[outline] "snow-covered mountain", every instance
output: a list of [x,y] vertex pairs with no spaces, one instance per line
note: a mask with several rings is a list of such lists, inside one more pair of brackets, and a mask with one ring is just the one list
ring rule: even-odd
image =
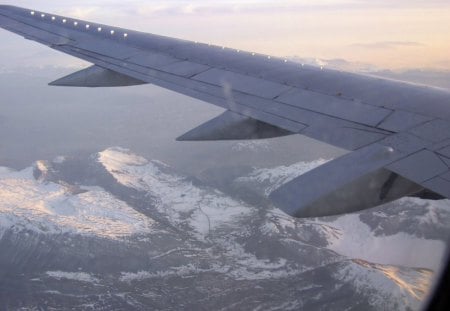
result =
[[223,227],[228,229],[245,216],[254,213],[254,208],[232,199],[220,192],[212,189],[195,186],[192,181],[185,177],[179,176],[170,171],[170,167],[159,161],[150,161],[130,153],[126,150],[119,148],[112,148],[99,153],[98,158],[99,163],[113,176],[118,183],[126,187],[138,190],[153,198],[155,208],[166,217],[168,222],[177,227],[185,225],[187,232],[195,232],[198,239],[203,239]]
[[39,234],[61,234],[88,235],[111,238],[119,238],[125,236],[149,233],[152,229],[153,220],[141,214],[125,203],[103,189],[98,187],[80,187],[67,184],[61,181],[57,183],[45,181],[45,176],[35,180],[33,172],[39,170],[41,174],[46,174],[48,167],[41,161],[36,163],[35,169],[31,167],[19,172],[12,171],[5,168],[0,169],[0,229],[2,233],[8,230],[19,232],[27,231]]
[[402,310],[417,309],[426,296],[441,259],[449,232],[450,206],[448,201],[429,201],[407,198],[379,208],[356,214],[320,219],[295,219],[284,214],[267,201],[268,194],[282,184],[326,161],[322,160],[272,168],[244,168],[231,170],[221,182],[204,182],[219,174],[204,175],[199,178],[184,176],[160,161],[144,159],[127,149],[110,148],[86,158],[58,158],[52,161],[38,161],[31,167],[18,172],[4,167],[0,171],[0,308],[29,310],[49,307],[79,310],[101,309],[110,310],[178,310],[182,309],[197,310],[322,310],[327,309]]

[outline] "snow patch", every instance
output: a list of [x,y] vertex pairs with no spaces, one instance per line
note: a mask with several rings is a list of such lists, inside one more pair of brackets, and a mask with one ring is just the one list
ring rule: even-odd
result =
[[99,281],[100,280],[90,274],[82,272],[73,272],[53,271],[47,271],[46,275],[52,278],[59,280],[63,280],[63,279],[82,282],[91,283],[98,283]]
[[8,175],[13,172],[15,171],[11,169],[6,167],[0,167],[0,179],[2,175]]
[[268,141],[264,140],[252,140],[254,141],[237,142],[232,145],[231,149],[234,151],[243,151],[248,150],[254,152],[254,151],[269,150],[270,148],[270,144]]
[[299,225],[300,220],[291,216],[276,208],[271,208],[273,209],[268,210],[265,220],[260,227],[261,232],[266,235],[279,234],[283,234],[282,230],[286,231],[290,229],[293,230],[297,229],[298,223]]
[[230,241],[222,243],[226,248],[226,252],[223,256],[228,256],[236,261],[226,270],[227,276],[230,276],[237,280],[252,280],[275,279],[285,278],[299,274],[305,271],[300,269],[293,269],[287,266],[287,260],[283,258],[273,261],[266,259],[259,259],[253,254],[246,252],[243,247],[239,244]]
[[66,157],[62,156],[56,156],[58,157],[54,158],[52,162],[57,164],[61,164],[65,162],[66,161]]
[[224,274],[228,278],[232,278],[236,280],[253,280],[276,279],[286,278],[303,273],[307,269],[301,269],[289,267],[287,259],[281,258],[273,261],[266,259],[259,259],[253,254],[246,252],[242,246],[234,241],[228,240],[217,240],[216,244],[221,246],[224,249],[220,256],[220,261],[216,262],[212,259],[208,268],[200,268],[195,265],[190,264],[159,271],[154,271],[122,272],[119,281],[126,282],[140,281],[148,279],[155,279],[169,277],[180,277],[197,276],[202,273],[211,273]]
[[375,236],[371,228],[359,219],[359,214],[348,214],[340,217],[334,221],[330,222],[316,221],[319,223],[329,226],[333,229],[327,237],[329,244],[328,248],[340,254],[350,258],[361,259],[377,263],[413,267],[427,268],[436,271],[440,268],[446,249],[446,245],[442,241],[436,240],[429,240],[421,238],[402,232],[388,236]]
[[292,180],[317,167],[324,164],[331,160],[320,159],[310,162],[299,162],[295,164],[288,166],[280,166],[273,168],[269,168],[257,169],[247,176],[236,179],[236,182],[258,184],[264,187],[264,194],[267,196],[276,189],[280,187],[284,184]]
[[44,175],[48,173],[49,169],[48,167],[48,163],[45,161],[39,160],[41,161],[37,161],[35,165],[38,170],[42,172],[43,175],[44,173]]
[[425,269],[417,269],[374,264],[360,260],[353,260],[342,269],[335,273],[335,277],[343,281],[350,282],[360,294],[368,293],[375,291],[376,295],[369,295],[369,303],[378,309],[415,310],[419,309],[429,290],[433,276],[433,272]]
[[230,267],[221,267],[218,265],[214,264],[208,269],[203,269],[199,268],[192,264],[182,266],[178,267],[173,267],[168,270],[152,272],[146,271],[139,271],[135,273],[131,272],[122,272],[122,273],[119,279],[121,282],[125,282],[130,283],[136,281],[141,281],[149,279],[157,279],[169,277],[184,277],[193,275],[197,275],[201,273],[211,272],[220,273],[226,273]]
[[67,191],[65,186],[54,183],[44,183],[34,180],[32,167],[19,172],[2,170],[0,177],[0,233],[12,228],[17,231],[24,230],[29,230],[44,234],[57,234],[66,233],[90,235],[114,239],[150,231],[153,222],[145,216],[137,212],[124,202],[117,199],[109,193],[98,187],[77,195],[73,195]]

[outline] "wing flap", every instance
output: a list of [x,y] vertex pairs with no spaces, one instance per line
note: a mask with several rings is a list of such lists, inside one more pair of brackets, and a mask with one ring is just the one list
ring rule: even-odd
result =
[[387,166],[388,169],[418,183],[423,183],[428,180],[447,172],[449,168],[437,154],[429,150],[422,150],[412,154],[405,158],[395,162]]
[[270,196],[275,205],[290,215],[297,217],[318,217],[336,215],[353,212],[373,207],[422,190],[421,186],[383,168],[393,162],[406,156],[402,153],[376,143],[353,152],[327,163],[296,178],[274,191]]
[[391,164],[386,168],[420,185],[445,197],[450,198],[450,157],[448,157],[430,150],[424,149],[396,162]]
[[354,125],[340,124],[342,125],[329,125],[325,123],[317,122],[301,131],[301,134],[314,139],[348,150],[355,150],[379,141],[381,141],[387,137],[387,133]]
[[433,191],[447,198],[450,198],[450,180],[442,177],[436,177],[434,178],[429,180],[423,183],[424,187]]

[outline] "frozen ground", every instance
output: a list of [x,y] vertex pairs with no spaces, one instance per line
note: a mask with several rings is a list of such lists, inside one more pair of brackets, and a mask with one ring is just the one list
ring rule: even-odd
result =
[[[0,229],[2,233],[0,263],[3,272],[0,284],[0,298],[4,307],[17,308],[25,298],[27,308],[42,307],[69,308],[83,310],[91,308],[140,310],[145,308],[175,310],[181,306],[199,310],[217,308],[228,310],[254,309],[293,310],[297,309],[320,310],[319,306],[336,309],[360,308],[366,310],[386,310],[393,306],[398,310],[417,309],[425,297],[444,252],[450,214],[448,201],[430,201],[407,198],[379,208],[345,216],[319,219],[294,219],[269,204],[259,205],[241,197],[242,192],[251,192],[263,200],[278,186],[327,161],[300,162],[287,166],[248,169],[230,175],[227,186],[219,190],[195,178],[178,173],[171,166],[156,160],[148,160],[127,149],[114,147],[84,158],[59,157],[51,161],[38,161],[31,167],[18,171],[0,167]],[[352,297],[343,300],[337,297]]]

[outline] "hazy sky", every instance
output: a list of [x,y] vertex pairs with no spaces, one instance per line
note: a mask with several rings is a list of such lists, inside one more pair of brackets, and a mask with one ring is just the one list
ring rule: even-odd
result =
[[[331,59],[340,58],[355,62],[367,63],[388,69],[419,68],[450,69],[450,1],[446,0],[313,0],[280,0],[276,1],[258,0],[223,0],[207,1],[201,0],[185,1],[181,0],[133,1],[104,0],[94,1],[73,0],[55,1],[10,1],[0,0],[4,4],[12,4],[139,30],[265,53],[280,56],[295,56]],[[1,31],[0,38],[2,45],[0,56],[3,60],[2,69],[19,65],[58,65],[63,64],[78,65],[82,63],[49,51]]]

